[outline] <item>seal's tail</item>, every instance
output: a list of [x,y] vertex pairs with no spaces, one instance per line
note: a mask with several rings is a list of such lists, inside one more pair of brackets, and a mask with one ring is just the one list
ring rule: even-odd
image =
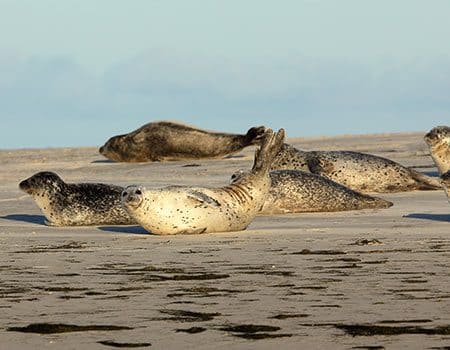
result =
[[257,126],[259,127],[253,127],[248,130],[245,136],[245,142],[247,145],[251,145],[260,144],[261,141],[264,137],[265,133],[268,129],[266,127],[262,126]]
[[280,129],[276,134],[270,129],[266,129],[265,133],[261,142],[260,148],[256,150],[255,155],[254,162],[252,170],[253,173],[268,173],[271,166],[282,146],[285,138],[285,133],[284,129]]
[[411,174],[413,178],[416,182],[418,191],[419,190],[438,190],[442,189],[441,184],[440,178],[436,178],[425,175],[415,170],[411,169],[410,170]]

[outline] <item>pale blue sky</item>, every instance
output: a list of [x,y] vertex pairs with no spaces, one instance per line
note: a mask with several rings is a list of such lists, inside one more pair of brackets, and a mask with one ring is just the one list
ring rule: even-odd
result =
[[130,1],[84,0],[0,0],[0,118],[2,125],[0,148],[100,145],[112,135],[130,131],[149,121],[165,119],[178,120],[206,128],[241,133],[251,126],[262,124],[276,128],[285,126],[288,136],[299,136],[427,130],[438,124],[450,124],[450,0],[415,1],[390,0],[281,0],[277,1],[229,0],[134,0]]

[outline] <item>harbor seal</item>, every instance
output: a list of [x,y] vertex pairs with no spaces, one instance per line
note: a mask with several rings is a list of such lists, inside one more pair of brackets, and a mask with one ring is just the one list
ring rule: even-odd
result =
[[[352,190],[327,178],[317,175],[298,170],[279,170],[268,173],[271,179],[271,186],[265,202],[259,214],[265,215],[306,212],[328,212],[367,209],[386,208],[391,207],[393,203],[383,199],[366,195]],[[242,179],[246,174],[239,171],[232,175],[232,182]]]
[[430,153],[441,175],[445,173],[450,170],[450,127],[446,126],[437,126],[429,131],[424,137],[424,139],[430,149]]
[[212,132],[173,122],[162,121],[158,122],[151,122],[134,131],[127,134],[115,136],[109,139],[99,150],[102,155],[114,161],[121,162],[139,162],[162,161],[196,159],[207,158],[218,158],[235,153],[241,150],[245,147],[259,143],[263,135],[266,128],[262,126],[250,128],[245,135],[241,134],[235,134]]
[[19,183],[19,188],[23,191],[31,195],[46,218],[46,224],[52,226],[76,226],[99,225],[128,225],[136,223],[122,207],[120,201],[123,188],[119,186],[97,183],[82,183],[78,184],[70,183],[66,183],[56,174],[52,172],[40,172]]
[[363,192],[385,193],[418,190],[436,190],[441,188],[439,179],[430,177],[412,169],[407,168],[395,162],[385,158],[369,154],[350,151],[301,151],[288,144],[284,144],[272,165],[272,170],[294,169],[301,170],[324,176],[353,190]]
[[256,150],[253,167],[249,174],[229,185],[219,188],[171,186],[158,189],[147,189],[141,186],[128,186],[122,194],[122,203],[132,217],[149,232],[160,235],[181,234],[234,231],[244,230],[251,222],[265,202],[270,186],[269,169],[272,162],[281,147],[284,137],[284,130],[280,129],[275,135],[272,130],[267,128],[260,148]]
[[450,170],[449,170],[441,176],[441,182],[447,196],[447,198],[450,204]]

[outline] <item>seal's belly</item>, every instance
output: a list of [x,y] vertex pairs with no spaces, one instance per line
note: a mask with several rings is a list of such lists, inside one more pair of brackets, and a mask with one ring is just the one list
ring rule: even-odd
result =
[[245,229],[256,215],[257,210],[254,205],[243,206],[233,201],[206,195],[200,192],[171,191],[159,197],[157,205],[151,203],[145,208],[146,216],[142,218],[137,218],[140,224],[148,231],[155,234],[186,234],[215,232],[236,231]]

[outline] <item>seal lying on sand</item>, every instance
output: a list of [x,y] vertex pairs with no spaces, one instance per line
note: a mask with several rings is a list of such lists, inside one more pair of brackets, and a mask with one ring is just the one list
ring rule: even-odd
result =
[[56,174],[52,172],[40,172],[19,183],[19,188],[32,196],[46,218],[46,224],[54,226],[74,226],[97,225],[128,225],[136,223],[127,213],[122,207],[120,201],[123,188],[118,186],[96,183],[84,183],[76,184],[66,183]]
[[268,128],[261,144],[261,148],[256,151],[253,167],[249,174],[229,185],[221,188],[211,188],[172,186],[159,189],[146,189],[140,186],[128,186],[122,194],[122,203],[132,217],[142,226],[151,233],[164,235],[171,234],[186,234],[210,232],[236,231],[245,229],[251,222],[265,202],[270,186],[269,169],[283,142],[284,134],[283,128],[275,134]]
[[424,137],[425,141],[429,147],[431,155],[441,175],[445,173],[450,170],[450,127],[446,126],[437,126],[429,131]]
[[[373,208],[388,208],[394,204],[381,198],[373,197],[359,193],[324,177],[298,170],[279,170],[269,172],[272,184],[265,202],[260,212],[263,215],[303,212],[326,212],[354,210]],[[236,172],[232,177],[232,183],[238,180],[242,182],[242,177],[249,173]]]
[[245,147],[259,143],[260,140],[266,128],[262,126],[250,128],[245,135],[211,132],[181,124],[172,122],[161,121],[149,123],[134,131],[127,134],[112,137],[98,150],[102,155],[112,160],[120,162],[139,162],[209,158],[218,158],[235,153],[241,150]]
[[435,190],[440,188],[440,180],[425,175],[412,169],[407,168],[395,162],[388,159],[369,154],[349,151],[301,151],[288,144],[284,144],[272,165],[272,170],[291,169],[301,170],[324,176],[353,190],[364,192],[376,192],[380,193],[408,191],[415,190]]

